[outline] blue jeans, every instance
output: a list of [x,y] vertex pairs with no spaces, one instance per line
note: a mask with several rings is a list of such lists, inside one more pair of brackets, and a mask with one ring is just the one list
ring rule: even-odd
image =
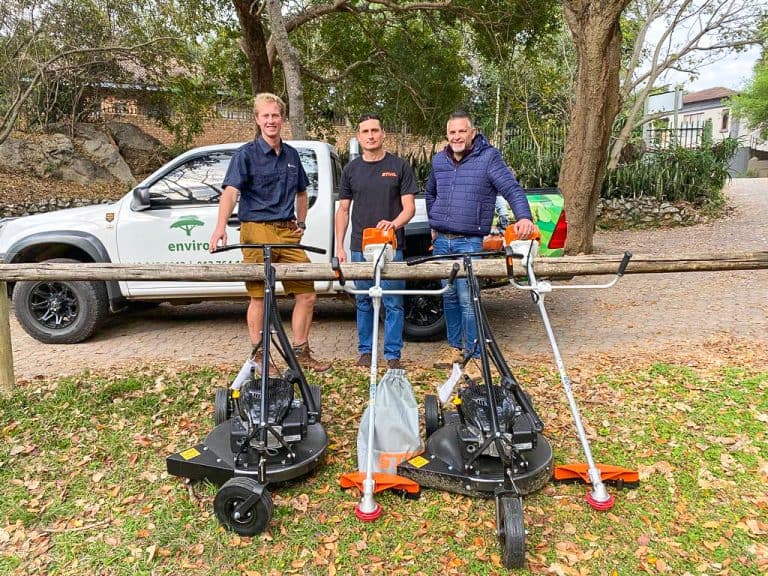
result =
[[[385,360],[400,359],[403,345],[404,311],[402,295],[384,295],[382,301],[385,311],[384,336],[383,345]],[[371,298],[366,295],[356,295],[358,343],[358,353],[363,354],[372,354],[372,344],[373,322],[379,320],[373,318],[373,306]],[[405,290],[405,280],[381,280],[381,286],[382,290]],[[368,290],[375,283],[365,280],[355,280],[355,289]],[[365,262],[363,252],[351,251],[352,262]],[[394,259],[401,262],[403,258],[402,250],[396,250]]]
[[[471,356],[477,359],[480,355],[479,348],[476,344],[477,334],[475,315],[470,298],[468,282],[465,278],[456,279],[453,287],[443,294],[443,302],[448,344],[452,347],[463,350],[465,356]],[[433,255],[475,252],[481,251],[483,238],[479,236],[475,237],[448,238],[443,234],[439,233],[433,244]],[[443,281],[444,286],[448,281]]]

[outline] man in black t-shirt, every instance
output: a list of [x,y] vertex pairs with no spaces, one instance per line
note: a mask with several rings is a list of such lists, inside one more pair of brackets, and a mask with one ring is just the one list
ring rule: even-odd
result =
[[[396,260],[403,260],[404,227],[415,214],[414,195],[418,192],[412,170],[406,161],[385,151],[383,145],[385,135],[379,116],[367,113],[359,119],[357,136],[363,154],[349,163],[343,170],[339,206],[335,218],[336,254],[340,262],[349,261],[344,248],[344,242],[350,218],[350,208],[354,205],[351,216],[352,224],[350,248],[352,262],[363,262],[362,237],[364,228],[395,229],[397,240]],[[383,349],[388,368],[399,368],[403,339],[404,313],[402,295],[386,295],[382,300],[386,314],[385,319]],[[371,299],[366,295],[356,295],[359,366],[369,367],[372,359],[372,335],[374,318]],[[385,280],[381,282],[382,289],[401,290],[405,288],[405,282],[400,280]],[[355,281],[357,289],[366,290],[371,287],[372,281]]]

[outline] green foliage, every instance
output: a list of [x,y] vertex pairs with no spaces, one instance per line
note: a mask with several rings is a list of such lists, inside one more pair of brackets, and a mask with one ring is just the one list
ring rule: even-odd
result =
[[764,59],[755,66],[753,76],[743,91],[732,99],[733,109],[735,115],[746,119],[751,127],[760,130],[761,138],[768,139],[768,60]]
[[727,169],[729,160],[733,157],[739,144],[737,139],[728,138],[712,146],[695,149],[679,147],[648,153],[631,163],[620,165],[616,170],[608,172],[604,181],[602,196],[606,198],[653,196],[660,200],[669,201],[678,201],[720,203],[722,187],[729,177]]
[[510,132],[507,137],[507,143],[503,149],[503,154],[507,162],[514,170],[518,180],[522,186],[527,188],[546,187],[554,187],[558,185],[560,167],[562,160],[565,137],[565,130],[563,126],[554,126],[540,129],[535,138],[528,133],[521,130]]
[[376,111],[381,114],[385,126],[392,131],[407,127],[409,134],[438,135],[443,133],[446,113],[468,99],[468,90],[462,79],[471,72],[466,61],[453,47],[462,45],[461,36],[456,29],[436,27],[428,17],[417,14],[397,17],[379,12],[364,15],[340,14],[322,20],[315,28],[304,27],[293,37],[303,56],[304,67],[313,73],[314,79],[305,82],[305,97],[307,104],[307,118],[313,128],[327,131],[334,116],[353,118],[364,112]]

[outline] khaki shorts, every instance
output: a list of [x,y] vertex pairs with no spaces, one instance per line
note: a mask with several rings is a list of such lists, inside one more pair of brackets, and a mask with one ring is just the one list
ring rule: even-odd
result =
[[[295,235],[295,226],[285,226],[268,223],[242,222],[240,232],[240,242],[244,244],[256,244],[299,243],[302,237]],[[271,255],[272,263],[309,263],[310,261],[304,250],[300,249],[274,249]],[[286,294],[314,293],[314,281],[282,281],[283,286]],[[243,249],[243,262],[248,263],[263,263],[263,249]],[[264,298],[264,282],[254,282],[245,282],[248,294],[255,298]]]

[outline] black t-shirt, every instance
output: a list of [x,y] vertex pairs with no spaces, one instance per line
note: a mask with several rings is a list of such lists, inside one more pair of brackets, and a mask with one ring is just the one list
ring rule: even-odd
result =
[[[398,216],[402,210],[401,195],[418,193],[417,187],[411,167],[406,161],[387,152],[382,160],[374,162],[364,161],[361,156],[348,163],[343,170],[340,198],[353,200],[352,208],[351,251],[362,251],[362,234],[364,229],[374,227],[381,219],[392,220]],[[396,233],[398,248],[404,248],[404,229],[400,228]]]

